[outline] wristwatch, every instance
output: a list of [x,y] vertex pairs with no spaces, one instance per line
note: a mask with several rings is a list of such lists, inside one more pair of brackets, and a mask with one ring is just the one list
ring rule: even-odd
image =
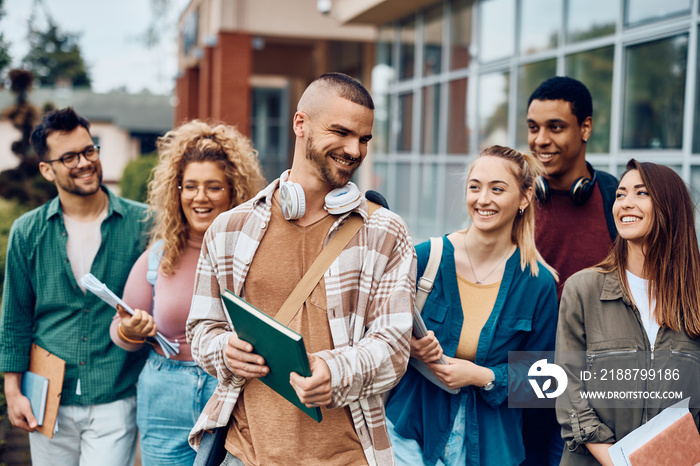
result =
[[483,391],[488,391],[492,390],[495,386],[495,375],[492,370],[493,377],[491,381],[486,384],[482,387],[481,387]]

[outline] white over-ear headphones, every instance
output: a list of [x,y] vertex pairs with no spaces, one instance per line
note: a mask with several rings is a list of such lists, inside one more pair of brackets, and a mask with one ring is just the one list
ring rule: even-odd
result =
[[[304,216],[306,207],[304,191],[300,184],[288,181],[290,170],[286,170],[280,177],[280,203],[284,217],[288,220],[294,220]],[[337,215],[351,211],[361,203],[362,195],[357,186],[353,182],[349,182],[344,187],[338,188],[331,191],[325,196],[325,203],[324,207],[330,214]]]

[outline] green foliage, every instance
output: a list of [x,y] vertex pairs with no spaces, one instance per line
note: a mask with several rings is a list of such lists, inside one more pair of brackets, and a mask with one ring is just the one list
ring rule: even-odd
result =
[[[9,54],[9,45],[6,41],[2,32],[0,32],[0,77],[5,69],[9,66],[11,62],[11,58]],[[0,21],[5,13],[3,6],[5,0],[0,0]]]
[[31,163],[21,163],[18,167],[0,172],[0,198],[4,198],[10,200],[14,200],[28,208],[36,207],[48,201],[57,195],[57,191],[54,183],[47,181],[39,172],[38,165]]
[[29,208],[20,204],[19,202],[7,200],[0,197],[0,297],[2,290],[2,285],[4,281],[7,245],[10,228],[15,219],[25,212],[29,210]]
[[67,80],[75,87],[91,87],[91,81],[80,50],[78,42],[80,34],[70,33],[61,31],[51,17],[47,15],[46,21],[47,23],[45,31],[36,26],[35,15],[30,18],[28,34],[29,51],[23,60],[23,66],[31,70],[42,86],[54,86],[58,81]]
[[147,198],[147,186],[148,182],[151,178],[151,172],[157,161],[157,154],[146,154],[129,162],[125,168],[120,183],[121,195],[126,198],[142,202],[146,202]]

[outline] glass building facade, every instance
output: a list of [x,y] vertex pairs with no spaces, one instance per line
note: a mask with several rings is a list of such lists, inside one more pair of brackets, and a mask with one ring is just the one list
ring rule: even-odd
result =
[[371,85],[376,104],[372,186],[386,195],[391,207],[407,221],[416,241],[462,228],[466,223],[464,176],[469,161],[482,148],[496,143],[527,151],[526,105],[529,95],[543,80],[556,75],[567,75],[584,82],[593,95],[594,126],[586,157],[595,167],[619,176],[629,158],[665,164],[675,169],[695,192],[700,185],[700,103],[698,57],[699,0],[460,0],[443,0],[381,27]]

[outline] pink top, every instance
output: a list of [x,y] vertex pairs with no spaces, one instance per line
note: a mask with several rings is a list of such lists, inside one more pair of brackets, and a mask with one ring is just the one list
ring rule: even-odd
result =
[[[185,327],[190,308],[193,292],[196,270],[202,243],[202,237],[189,237],[186,248],[175,271],[170,276],[164,276],[159,271],[155,286],[155,311],[154,320],[158,330],[169,340],[179,342],[179,353],[171,358],[186,361],[192,361],[190,345],[186,342]],[[153,298],[153,288],[146,278],[148,267],[148,250],[141,255],[132,268],[125,286],[123,300],[134,309],[141,309],[151,313]],[[117,335],[117,328],[121,319],[115,314],[110,330],[110,336],[115,344],[128,351],[136,351],[144,345],[131,344],[124,341]],[[159,354],[163,355],[161,348],[156,344],[155,349]]]

